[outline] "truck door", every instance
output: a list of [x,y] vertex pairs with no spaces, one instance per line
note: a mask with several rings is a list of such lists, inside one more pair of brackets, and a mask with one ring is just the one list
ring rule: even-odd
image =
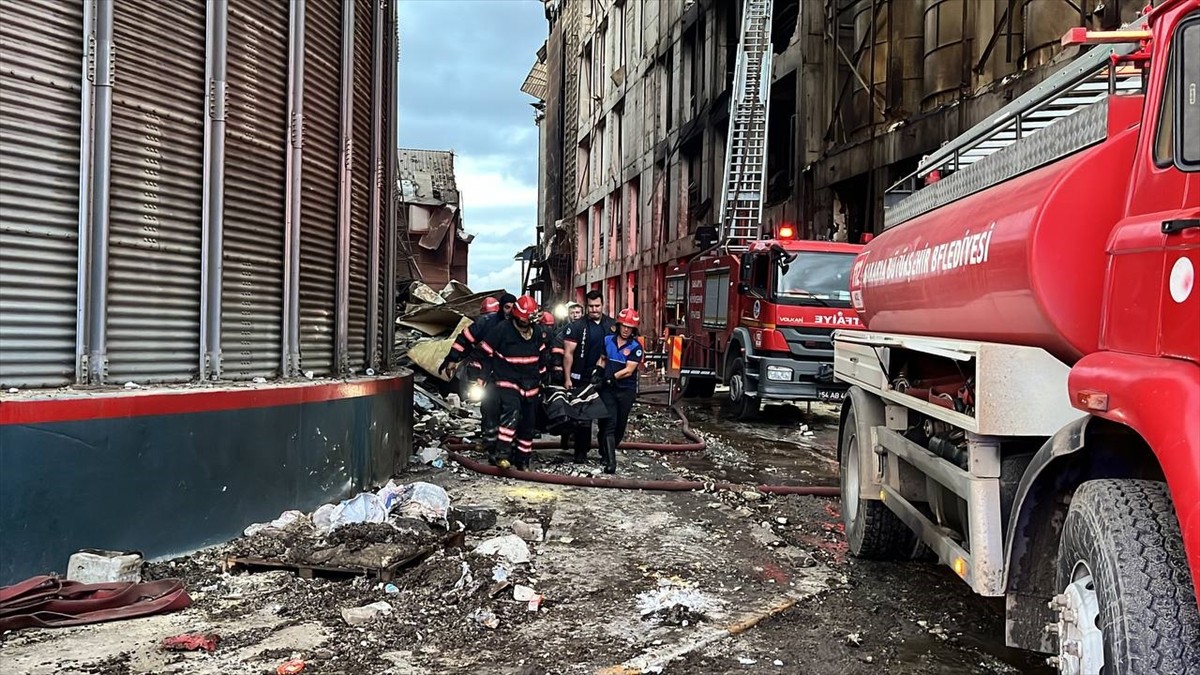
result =
[[[1140,137],[1131,184],[1126,215],[1110,239],[1107,299],[1103,322],[1102,345],[1108,349],[1141,354],[1174,356],[1197,360],[1200,356],[1200,294],[1195,291],[1197,269],[1200,265],[1200,175],[1177,158],[1182,135],[1196,133],[1181,117],[1185,112],[1179,96],[1195,101],[1195,65],[1200,59],[1200,53],[1195,53],[1200,40],[1200,11],[1179,24],[1172,37],[1171,55],[1152,63],[1143,118],[1144,133]],[[1194,128],[1196,115],[1193,101],[1189,120]],[[1191,72],[1192,83],[1186,84],[1185,69]]]
[[741,324],[761,329],[766,320],[766,304],[770,297],[770,253],[744,253],[742,265],[743,279],[746,284],[744,296],[741,301]]

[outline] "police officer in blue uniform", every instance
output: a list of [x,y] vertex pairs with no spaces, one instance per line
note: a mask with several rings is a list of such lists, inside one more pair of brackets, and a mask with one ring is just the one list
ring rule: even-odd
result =
[[604,340],[604,354],[602,358],[603,374],[601,397],[610,416],[599,420],[600,454],[604,463],[604,472],[610,474],[616,472],[616,448],[623,440],[627,427],[627,421],[638,392],[638,368],[644,357],[644,349],[635,334],[640,320],[637,311],[627,307],[618,314],[616,334],[607,335]]

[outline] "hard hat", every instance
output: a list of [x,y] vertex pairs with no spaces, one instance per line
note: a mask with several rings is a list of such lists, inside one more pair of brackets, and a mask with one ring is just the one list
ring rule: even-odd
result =
[[527,321],[538,311],[538,303],[530,296],[524,295],[516,300],[512,310],[512,316],[520,320]]
[[633,328],[637,328],[640,320],[638,312],[632,308],[625,308],[620,311],[617,318],[617,323],[623,325]]
[[500,310],[500,303],[495,297],[487,297],[482,302],[480,311],[484,314],[489,314],[497,312]]
[[541,324],[545,326],[551,326],[555,325],[555,320],[554,316],[551,312],[547,311],[543,311],[541,317]]

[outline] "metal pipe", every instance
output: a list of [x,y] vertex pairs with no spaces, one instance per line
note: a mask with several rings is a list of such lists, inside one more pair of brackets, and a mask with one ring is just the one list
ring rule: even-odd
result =
[[300,364],[299,313],[299,284],[302,175],[304,76],[305,57],[304,53],[306,0],[294,0],[291,5],[289,28],[289,112],[289,144],[287,148],[287,179],[286,200],[288,207],[285,217],[284,292],[284,326],[281,370],[283,377],[292,377],[298,374]]
[[96,0],[96,35],[93,180],[92,185],[92,219],[89,268],[88,337],[88,379],[90,384],[103,384],[107,378],[108,365],[106,328],[107,324],[107,280],[109,249],[112,118],[114,71],[114,11],[113,0]]
[[388,99],[385,103],[388,113],[387,145],[383,155],[385,183],[386,232],[387,240],[384,247],[387,256],[384,293],[385,313],[384,338],[385,360],[389,371],[397,366],[394,351],[396,324],[396,293],[398,254],[398,228],[396,206],[396,158],[398,117],[397,110],[398,106],[397,65],[399,57],[399,41],[395,1],[388,0],[385,25],[389,27],[386,50],[387,58],[387,87]]
[[221,336],[222,316],[224,166],[227,87],[228,0],[212,0],[208,5],[208,61],[206,65],[208,85],[204,169],[204,180],[202,273],[205,283],[201,299],[201,379],[221,379]]
[[77,282],[75,379],[76,383],[86,383],[89,375],[86,366],[88,343],[88,297],[91,208],[92,110],[93,83],[94,75],[91,67],[95,58],[94,25],[94,3],[90,0],[85,0],[83,4],[82,38],[83,44],[81,63],[79,191],[78,224]]
[[367,351],[367,365],[378,372],[381,364],[379,344],[380,314],[380,295],[379,291],[380,271],[381,220],[380,215],[381,201],[385,193],[382,184],[384,178],[381,161],[381,152],[383,128],[381,110],[383,102],[384,50],[385,40],[384,7],[377,1],[372,19],[373,35],[372,52],[371,132],[370,164],[371,178],[369,209],[369,265]]
[[353,74],[355,8],[353,0],[344,0],[342,4],[341,105],[339,167],[339,206],[336,277],[335,332],[335,356],[336,372],[341,375],[349,374],[348,332],[349,302],[351,203],[351,190],[353,159],[352,137],[353,125]]

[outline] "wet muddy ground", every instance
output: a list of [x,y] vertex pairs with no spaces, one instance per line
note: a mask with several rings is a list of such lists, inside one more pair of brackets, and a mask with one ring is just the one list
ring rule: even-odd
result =
[[[760,420],[747,425],[723,419],[718,399],[685,402],[684,409],[710,448],[694,455],[622,452],[618,473],[624,477],[735,482],[748,487],[738,492],[653,492],[569,487],[479,476],[452,464],[442,470],[415,464],[398,482],[427,481],[444,487],[456,506],[481,505],[496,511],[496,525],[466,533],[465,546],[437,551],[400,575],[390,587],[368,579],[302,579],[289,571],[225,573],[218,562],[226,551],[245,552],[250,540],[147,566],[147,577],[183,577],[196,603],[176,614],[78,628],[21,631],[0,637],[0,673],[158,673],[271,675],[284,660],[304,660],[304,673],[816,673],[1047,673],[1040,657],[1003,648],[1003,603],[974,596],[951,572],[934,564],[874,564],[848,558],[836,499],[758,494],[753,484],[836,485],[836,407],[766,407]],[[527,542],[529,561],[515,564],[472,550],[488,539],[513,534],[515,520],[541,525],[544,534]],[[681,442],[677,420],[662,407],[636,407],[631,440]],[[157,648],[163,638],[180,633],[212,631],[223,638],[215,653],[165,653]],[[561,473],[599,473],[595,459],[581,470],[554,451],[542,451],[535,469]],[[387,602],[387,612],[361,625],[348,625],[343,610]],[[338,539],[378,538],[375,526],[339,535]],[[531,611],[519,585],[542,597]]]

